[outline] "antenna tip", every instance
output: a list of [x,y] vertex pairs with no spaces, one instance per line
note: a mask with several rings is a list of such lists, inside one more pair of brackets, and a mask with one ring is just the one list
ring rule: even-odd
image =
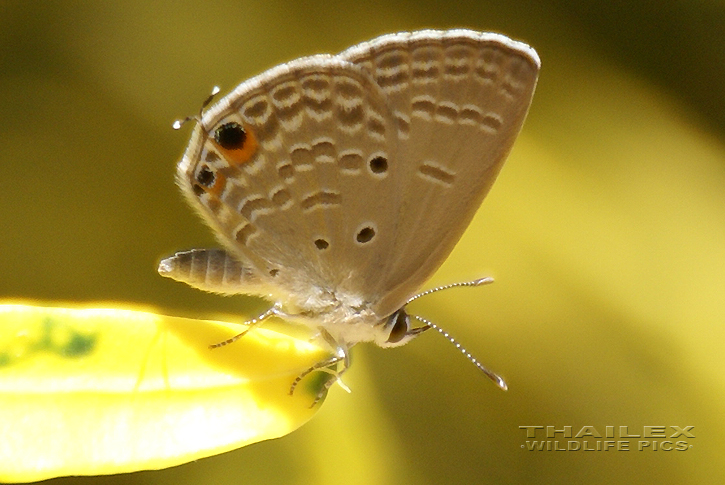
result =
[[505,381],[499,376],[497,376],[496,384],[497,384],[499,388],[503,391],[507,391],[508,389],[508,387]]
[[174,130],[178,130],[182,127],[183,123],[183,121],[179,120],[177,120],[173,122],[172,126]]
[[502,377],[486,368],[481,365],[480,363],[476,362],[476,364],[492,382],[498,386],[501,390],[506,391],[508,390],[508,386]]
[[489,284],[494,282],[494,279],[491,277],[483,277],[485,278],[481,278],[474,281],[474,286],[480,286],[485,284]]
[[215,86],[212,88],[211,95],[214,96],[220,92],[220,90],[219,86]]

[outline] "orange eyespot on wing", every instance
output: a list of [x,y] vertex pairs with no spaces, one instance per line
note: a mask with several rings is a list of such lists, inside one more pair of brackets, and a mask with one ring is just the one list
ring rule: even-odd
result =
[[217,197],[222,193],[226,185],[226,176],[218,171],[212,169],[209,165],[203,164],[196,171],[194,178],[193,189],[195,194],[199,196],[204,193],[210,193]]
[[246,125],[243,126],[236,122],[229,122],[220,126],[215,130],[213,139],[220,152],[228,162],[234,165],[241,165],[250,161],[258,147],[258,142],[250,126]]
[[218,197],[220,196],[224,189],[226,185],[226,177],[222,173],[216,172],[213,185],[208,187],[208,192],[209,192]]

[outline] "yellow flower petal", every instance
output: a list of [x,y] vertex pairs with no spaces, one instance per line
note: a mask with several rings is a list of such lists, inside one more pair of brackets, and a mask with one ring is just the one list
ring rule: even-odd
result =
[[0,482],[27,482],[68,475],[109,474],[168,467],[287,434],[307,422],[320,406],[309,407],[329,375],[315,372],[289,397],[290,385],[299,374],[327,356],[325,351],[308,343],[265,329],[254,330],[235,343],[212,351],[207,347],[239,332],[239,325],[165,316],[130,310],[46,308],[15,304],[0,305],[0,431]]

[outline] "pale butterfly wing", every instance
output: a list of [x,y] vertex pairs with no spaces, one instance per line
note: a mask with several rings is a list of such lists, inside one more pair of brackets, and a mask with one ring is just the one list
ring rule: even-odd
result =
[[460,238],[494,181],[520,130],[529,107],[538,75],[539,61],[534,49],[500,35],[462,30],[425,31],[387,35],[349,49],[339,56],[362,67],[371,74],[384,93],[397,124],[398,131],[396,168],[401,172],[395,192],[404,202],[397,214],[380,214],[380,219],[391,216],[396,218],[395,239],[385,269],[380,273],[381,295],[374,308],[378,315],[387,315],[399,309],[442,263]]
[[[309,300],[334,299],[336,294],[356,295],[360,302],[375,297],[374,291],[380,284],[378,272],[383,268],[393,245],[396,223],[394,217],[380,218],[380,214],[397,210],[390,195],[395,192],[397,172],[388,160],[395,157],[397,135],[389,108],[381,90],[366,73],[353,64],[331,56],[313,56],[282,65],[244,83],[206,112],[195,130],[188,150],[179,166],[177,180],[190,201],[204,216],[226,248],[240,260],[256,269],[254,276],[277,290],[272,292],[294,308],[309,309]],[[246,140],[239,148],[225,149],[215,135],[231,123],[244,127]],[[261,294],[265,291],[249,291],[250,284],[242,284],[243,291]]]

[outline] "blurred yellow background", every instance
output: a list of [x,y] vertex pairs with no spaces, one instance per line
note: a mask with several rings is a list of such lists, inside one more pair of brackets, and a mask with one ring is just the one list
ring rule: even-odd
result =
[[[193,113],[216,83],[227,93],[241,81],[279,63],[308,54],[340,51],[351,45],[392,31],[458,27],[500,32],[536,47],[542,59],[541,77],[528,120],[503,172],[459,246],[429,284],[442,284],[487,275],[497,277],[494,286],[447,291],[416,302],[411,309],[446,328],[487,365],[507,378],[509,392],[500,392],[446,342],[432,333],[396,351],[359,346],[346,382],[354,391],[348,395],[335,386],[317,417],[292,435],[168,470],[111,477],[63,478],[52,483],[288,483],[292,484],[373,483],[716,483],[725,477],[725,377],[725,55],[725,5],[722,1],[597,2],[513,0],[508,2],[251,0],[206,2],[4,2],[0,7],[0,298],[152,306],[165,313],[195,317],[244,316],[265,308],[261,300],[208,295],[156,275],[157,260],[177,250],[215,245],[212,234],[183,202],[172,178],[190,130],[172,131],[171,121]],[[629,451],[528,451],[521,426],[593,426],[603,434],[607,425],[641,434],[644,426],[694,426],[687,451],[639,450],[633,437]]]

